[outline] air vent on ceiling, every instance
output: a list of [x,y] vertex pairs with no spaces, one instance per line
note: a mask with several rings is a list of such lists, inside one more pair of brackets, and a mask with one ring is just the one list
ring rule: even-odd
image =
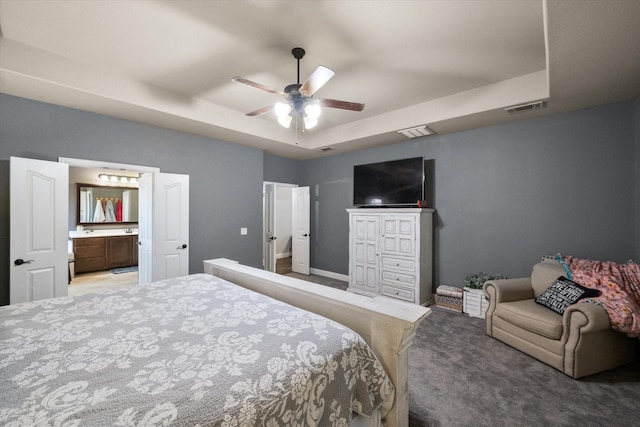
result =
[[318,148],[317,151],[323,152],[327,152],[332,151],[335,149],[331,147],[321,147],[323,148]]
[[543,101],[536,101],[531,103],[518,105],[505,108],[505,109],[509,114],[513,114],[542,108],[546,107],[546,103]]
[[401,130],[399,130],[397,132],[406,136],[409,138],[413,138],[432,135],[436,133],[430,129],[425,125],[420,126]]

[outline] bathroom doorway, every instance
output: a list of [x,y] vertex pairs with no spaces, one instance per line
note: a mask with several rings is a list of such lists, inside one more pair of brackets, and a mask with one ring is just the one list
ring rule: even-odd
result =
[[[146,172],[149,168],[130,165],[114,168],[101,162],[81,161],[81,166],[75,166],[76,162],[74,158],[69,167],[69,243],[68,251],[70,262],[69,268],[70,276],[68,291],[69,295],[73,296],[87,293],[131,287],[139,283],[138,260],[138,217],[143,214],[146,207],[138,204],[138,178],[142,172]],[[102,191],[107,198],[115,207],[125,201],[125,215],[121,215],[113,221],[100,220],[97,207],[102,201],[101,210],[106,202],[98,191]],[[99,255],[101,250],[110,252],[110,256],[119,260],[117,266],[100,264],[100,259],[92,255]],[[74,242],[76,238],[84,245],[98,238],[107,240],[102,249],[93,246],[78,246],[74,251]],[[88,192],[90,201],[85,200],[81,203],[80,198],[84,199]],[[114,175],[119,178],[110,180]],[[126,195],[126,202],[121,196]],[[87,190],[80,193],[79,189]]]
[[296,272],[309,275],[309,187],[300,187],[294,184],[265,182],[263,186],[264,211],[263,216],[263,263],[264,269],[281,274]]

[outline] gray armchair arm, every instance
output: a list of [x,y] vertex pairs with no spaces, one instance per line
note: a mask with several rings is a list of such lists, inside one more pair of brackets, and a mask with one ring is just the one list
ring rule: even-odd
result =
[[489,300],[491,304],[502,302],[518,301],[521,300],[534,298],[534,294],[531,282],[530,277],[526,277],[522,278],[518,278],[486,281],[483,286],[483,290],[485,295]]
[[593,303],[583,303],[579,302],[568,307],[563,314],[563,334],[561,339],[564,347],[563,371],[569,375],[576,378],[600,371],[607,366],[618,366],[626,361],[635,359],[635,347],[629,344],[629,338],[623,334],[612,330],[607,312],[603,307]]
[[572,329],[579,330],[583,333],[592,331],[607,330],[611,327],[609,318],[606,310],[597,304],[585,302],[585,303],[579,302],[568,307],[563,314],[563,330],[565,335],[570,333]]
[[492,328],[493,315],[497,303],[516,301],[534,298],[534,293],[529,276],[524,278],[519,278],[495,280],[487,281],[483,286],[483,291],[489,302],[489,306],[486,312],[485,320],[486,334],[493,337]]

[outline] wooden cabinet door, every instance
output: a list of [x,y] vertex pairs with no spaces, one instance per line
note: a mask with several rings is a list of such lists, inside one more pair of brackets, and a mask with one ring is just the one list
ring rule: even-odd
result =
[[405,215],[384,215],[382,221],[381,249],[383,253],[403,256],[414,257],[416,254],[416,216],[411,214]]
[[127,267],[132,265],[133,253],[133,249],[132,247],[133,243],[132,236],[111,236],[107,238],[107,268]]
[[379,217],[376,215],[355,215],[351,217],[350,232],[351,246],[350,263],[350,287],[356,289],[363,291],[372,295],[377,294],[379,290],[379,251],[378,247],[379,225]]
[[135,236],[131,236],[132,242],[132,261],[131,265],[138,265],[138,237],[136,234]]

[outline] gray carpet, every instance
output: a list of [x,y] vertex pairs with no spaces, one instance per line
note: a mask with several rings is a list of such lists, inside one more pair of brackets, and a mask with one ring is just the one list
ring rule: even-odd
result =
[[[640,361],[630,365],[576,380],[486,335],[484,331],[484,320],[446,311],[433,307],[432,314],[421,324],[409,353],[409,423],[410,427],[442,426],[640,426]],[[314,276],[306,276],[290,273],[286,275],[343,289],[347,286],[345,282]]]
[[410,426],[640,426],[640,362],[606,372],[576,380],[486,335],[483,320],[434,308],[431,316],[426,319],[420,327],[409,355]]

